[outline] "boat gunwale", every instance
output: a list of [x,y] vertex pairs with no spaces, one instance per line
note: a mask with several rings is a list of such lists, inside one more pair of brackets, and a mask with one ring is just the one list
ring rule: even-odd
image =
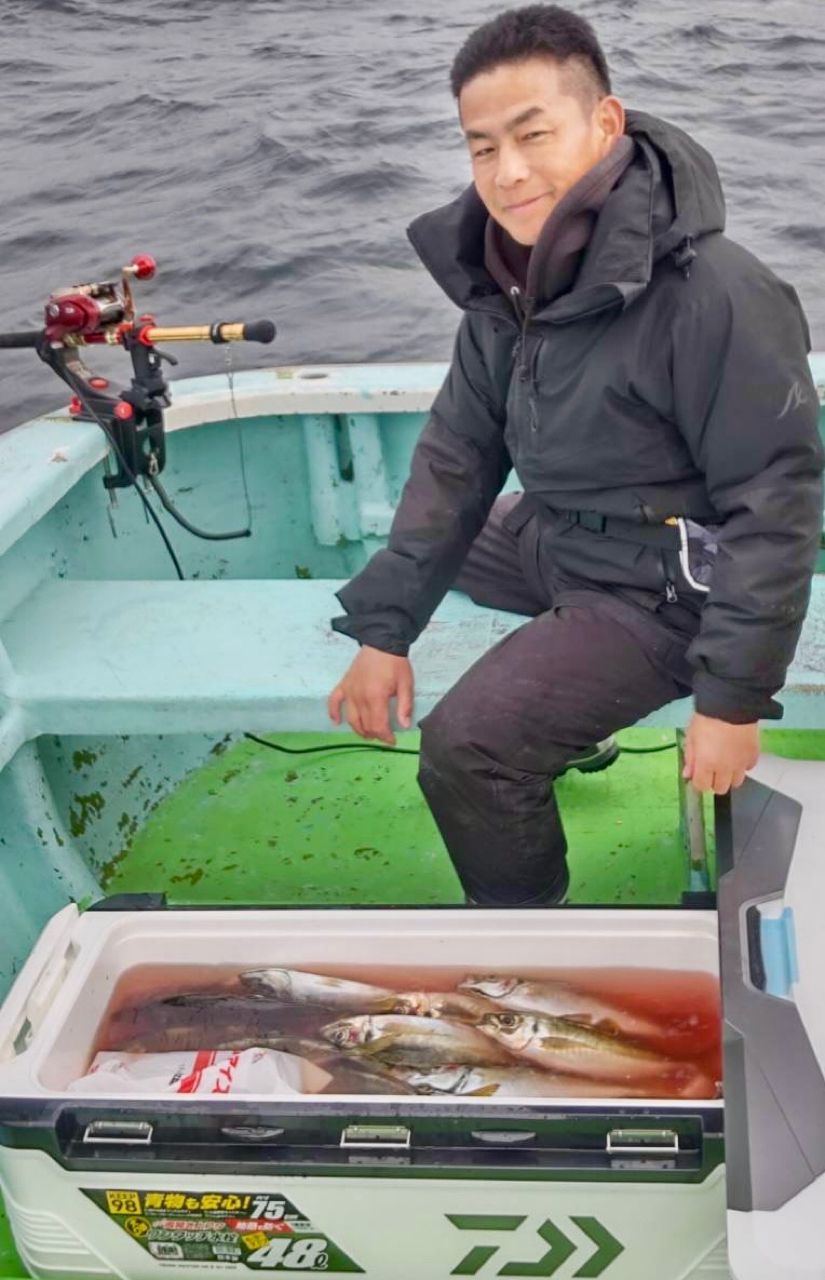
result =
[[[165,414],[168,433],[235,419],[340,413],[427,413],[445,374],[446,364],[418,362],[378,364],[278,366],[235,372],[230,383],[226,373],[199,376],[172,383],[173,402]],[[66,406],[0,434],[0,557],[20,539],[107,455],[107,445],[97,424],[72,419]]]

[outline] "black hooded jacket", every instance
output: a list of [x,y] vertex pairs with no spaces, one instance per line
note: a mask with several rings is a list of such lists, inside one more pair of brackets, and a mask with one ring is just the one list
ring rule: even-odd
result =
[[[713,158],[677,127],[642,113],[628,113],[627,130],[635,145],[633,159],[602,206],[572,285],[561,297],[507,298],[489,274],[483,258],[487,213],[475,190],[412,223],[409,239],[438,283],[463,312],[451,366],[418,444],[387,545],[338,595],[347,615],[332,621],[335,629],[391,654],[406,654],[455,578],[512,466],[526,494],[510,519],[514,532],[534,515],[540,523],[540,563],[555,595],[581,587],[617,592],[654,611],[675,595],[702,619],[689,651],[697,711],[734,723],[782,715],[772,696],[781,688],[800,633],[821,532],[823,454],[818,433],[818,404],[808,365],[808,330],[795,292],[748,252],[724,237],[724,201]],[[655,541],[667,518],[679,515],[722,526],[709,595],[695,594],[681,573],[677,551]],[[604,533],[570,515],[578,511],[608,518]]]

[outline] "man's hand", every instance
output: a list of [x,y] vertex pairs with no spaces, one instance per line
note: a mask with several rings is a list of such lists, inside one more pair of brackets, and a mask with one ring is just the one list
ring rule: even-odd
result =
[[341,706],[346,703],[346,718],[353,731],[365,738],[376,738],[392,746],[396,741],[390,725],[389,704],[391,698],[396,697],[398,723],[403,728],[410,728],[413,706],[414,678],[410,660],[365,645],[360,650],[344,677],[328,697],[329,717],[337,724],[341,724]]
[[755,766],[759,755],[759,729],[757,723],[733,724],[695,713],[690,721],[685,738],[685,766],[682,777],[691,781],[696,792],[712,791],[721,795],[741,785],[748,770]]

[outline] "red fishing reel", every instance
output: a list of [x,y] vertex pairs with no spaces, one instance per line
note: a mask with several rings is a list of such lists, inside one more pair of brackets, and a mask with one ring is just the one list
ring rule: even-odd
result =
[[[196,528],[179,513],[158,479],[165,466],[165,431],[163,414],[172,397],[163,375],[161,361],[177,364],[176,358],[154,346],[158,342],[208,341],[217,344],[239,341],[273,342],[276,326],[269,320],[158,327],[152,315],[136,316],[131,287],[131,279],[148,280],[156,274],[156,262],[149,254],[138,254],[121,271],[120,280],[71,285],[53,292],[46,303],[43,330],[0,333],[0,349],[31,348],[74,392],[69,410],[73,418],[96,422],[104,433],[117,461],[115,473],[105,475],[104,484],[108,490],[135,485],[142,479],[154,489],[166,510],[187,530],[202,538],[219,539],[249,536],[249,528],[226,534],[212,534]],[[130,355],[133,373],[130,387],[115,394],[108,379],[92,373],[83,362],[80,349],[95,344],[121,345]]]
[[88,342],[118,342],[117,326],[130,325],[134,322],[134,304],[129,279],[150,280],[156,273],[156,262],[149,254],[139,254],[134,257],[129,265],[122,267],[121,280],[72,285],[51,294],[45,306],[43,335],[47,341],[76,345],[78,338]]

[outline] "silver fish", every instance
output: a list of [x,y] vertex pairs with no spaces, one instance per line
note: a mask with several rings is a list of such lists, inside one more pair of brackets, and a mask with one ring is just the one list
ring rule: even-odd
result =
[[[603,1081],[526,1067],[513,1066],[489,1067],[458,1065],[447,1065],[427,1071],[413,1068],[396,1067],[392,1071],[417,1092],[427,1094],[447,1094],[480,1097],[544,1097],[548,1098],[623,1097],[651,1097],[650,1089],[641,1085]],[[660,1096],[673,1096],[669,1092]]]
[[477,1022],[484,1013],[495,1011],[497,1007],[493,1001],[471,995],[455,992],[401,992],[377,1003],[371,1011],[377,1013],[382,1012],[466,1022]]
[[217,1045],[218,1049],[239,1051],[251,1048],[272,1048],[303,1058],[329,1073],[334,1078],[320,1092],[324,1094],[357,1093],[390,1095],[396,1093],[412,1094],[416,1090],[378,1062],[371,1060],[364,1062],[340,1051],[327,1041],[319,1041],[286,1034],[269,1033],[262,1036],[247,1039],[235,1038]]
[[378,1056],[386,1062],[430,1066],[440,1063],[492,1065],[511,1061],[509,1055],[486,1036],[467,1024],[456,1024],[438,1019],[390,1014],[378,1015],[359,1015],[341,1019],[321,1028],[321,1034],[341,1049]]
[[483,996],[506,1008],[540,1013],[560,1018],[567,1018],[602,1030],[636,1038],[660,1038],[667,1030],[653,1020],[631,1012],[620,1005],[580,991],[573,984],[560,980],[532,980],[510,975],[470,975],[458,984],[458,989]]
[[269,1048],[307,1059],[322,1066],[330,1056],[330,1047],[328,1043],[297,1035],[270,1030],[258,1034],[230,1035],[213,1046],[219,1050],[241,1051],[252,1048]]
[[504,1011],[484,1015],[478,1025],[479,1030],[507,1048],[515,1056],[527,1059],[546,1069],[602,1080],[631,1081],[665,1074],[674,1067],[673,1061],[662,1055],[584,1026],[567,1019],[516,1011]]
[[240,981],[252,990],[284,1002],[313,1005],[334,1009],[363,1010],[370,1008],[377,1000],[385,1000],[393,995],[389,989],[331,976],[283,968],[267,968],[240,973]]

